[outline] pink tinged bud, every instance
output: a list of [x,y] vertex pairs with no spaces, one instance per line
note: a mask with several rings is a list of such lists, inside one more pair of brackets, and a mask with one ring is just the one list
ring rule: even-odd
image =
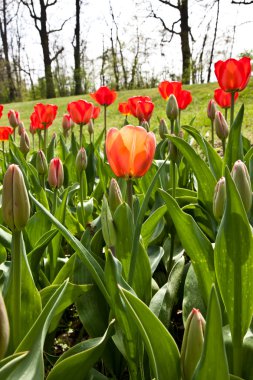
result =
[[63,165],[60,159],[58,158],[53,158],[50,162],[49,166],[48,175],[48,182],[51,188],[58,189],[63,185],[64,177]]
[[215,99],[211,99],[208,104],[207,110],[207,114],[208,118],[212,120],[213,122],[215,118],[216,109],[217,110],[215,101],[213,100]]
[[4,176],[3,182],[2,199],[2,205],[3,217],[4,221],[11,230],[20,230],[25,227],[29,219],[30,213],[30,205],[28,195],[24,181],[23,175],[19,167],[15,164],[11,164],[8,168]]
[[112,178],[110,182],[109,191],[108,201],[110,209],[112,213],[113,214],[116,209],[119,205],[123,203],[123,200],[121,191],[119,186],[115,178]]
[[166,107],[166,114],[169,120],[176,120],[178,116],[179,111],[178,104],[177,100],[174,94],[171,94],[168,99]]
[[77,154],[75,163],[76,165],[76,170],[79,175],[80,175],[80,173],[86,169],[87,165],[87,157],[86,150],[82,147],[81,147]]
[[36,168],[38,172],[38,174],[42,175],[46,175],[48,171],[48,166],[46,158],[44,152],[41,150],[39,150],[36,156]]
[[6,352],[8,346],[9,340],[10,330],[8,317],[4,301],[2,295],[1,291],[0,294],[0,360],[3,358]]
[[26,156],[30,149],[30,142],[29,137],[26,131],[25,132],[24,128],[20,136],[20,151]]
[[24,125],[22,121],[19,121],[18,126],[18,133],[20,137],[21,135],[23,130],[25,130]]
[[226,198],[226,186],[225,177],[221,177],[219,181],[217,183],[215,187],[213,202],[213,213],[215,217],[218,221],[220,221],[223,215],[225,206]]
[[215,115],[214,124],[216,132],[217,135],[219,139],[223,141],[224,140],[228,137],[229,130],[227,122],[225,118],[221,112],[220,111],[216,111]]
[[19,122],[19,113],[17,111],[11,110],[8,113],[8,118],[10,125],[14,128],[16,128],[18,126]]
[[159,125],[159,134],[161,138],[161,139],[165,139],[166,137],[167,134],[168,136],[169,132],[166,121],[163,119],[161,119]]
[[252,203],[252,193],[250,177],[246,165],[240,160],[239,160],[234,163],[234,165],[232,169],[231,175],[235,183],[245,208],[246,214],[247,212],[248,214],[251,209]]
[[195,369],[198,362],[201,356],[204,341],[205,321],[202,315],[198,309],[192,309],[192,310],[188,317],[186,322],[181,351],[181,358],[182,380],[191,380]]

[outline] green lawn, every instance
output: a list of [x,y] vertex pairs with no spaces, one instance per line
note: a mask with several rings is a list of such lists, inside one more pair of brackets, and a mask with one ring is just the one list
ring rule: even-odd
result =
[[[189,124],[194,117],[194,126],[200,129],[201,133],[205,135],[210,129],[210,122],[207,116],[206,111],[208,102],[213,96],[214,89],[218,87],[217,83],[183,86],[184,89],[189,89],[192,93],[193,101],[186,110],[182,111],[181,118],[181,124]],[[82,97],[80,96],[74,96],[49,100],[44,99],[40,100],[8,104],[4,104],[4,110],[0,125],[8,125],[7,113],[10,109],[14,109],[20,112],[20,117],[24,124],[26,129],[29,129],[29,118],[35,104],[39,102],[46,103],[53,103],[59,106],[57,117],[53,124],[49,130],[49,138],[53,132],[60,133],[61,127],[62,115],[67,112],[67,103],[81,98],[92,102],[92,100],[88,93]],[[151,121],[151,130],[156,129],[158,125],[157,118],[166,118],[165,108],[166,104],[165,100],[161,97],[157,88],[148,89],[125,91],[118,92],[118,97],[114,104],[107,108],[107,122],[108,128],[113,127],[119,127],[123,124],[124,117],[118,112],[117,108],[119,102],[127,101],[128,97],[139,95],[145,95],[150,96],[155,105],[154,112]],[[243,102],[245,106],[245,113],[243,125],[243,131],[244,135],[252,140],[253,136],[252,128],[253,124],[253,78],[247,87],[239,96],[235,109],[236,114]],[[95,133],[101,129],[103,125],[103,109],[95,124]],[[137,125],[137,120],[133,117],[129,117],[129,124]]]

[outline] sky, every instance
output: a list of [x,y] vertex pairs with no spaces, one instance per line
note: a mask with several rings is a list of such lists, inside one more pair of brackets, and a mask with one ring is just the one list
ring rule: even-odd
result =
[[[138,26],[140,33],[156,43],[156,48],[151,50],[149,61],[145,63],[143,70],[154,70],[164,80],[167,72],[174,72],[179,75],[181,71],[181,62],[180,39],[176,35],[171,44],[165,44],[161,56],[160,39],[161,24],[152,18],[147,17],[148,13],[146,2],[142,0],[136,0],[140,4],[135,8],[135,0],[111,0],[113,11],[118,24],[122,39],[130,46],[132,35],[136,29],[136,22],[133,17],[138,16]],[[228,59],[232,52],[232,57],[237,58],[239,54],[246,50],[253,50],[252,40],[253,30],[253,5],[231,5],[231,0],[220,0],[219,32],[216,44],[216,59]],[[109,0],[83,0],[81,19],[82,37],[87,40],[87,56],[95,61],[102,52],[103,40],[105,45],[109,45],[111,21],[109,9]],[[73,65],[73,50],[72,45],[75,5],[75,0],[58,0],[57,6],[50,7],[53,12],[49,15],[49,21],[52,26],[59,26],[62,20],[69,17],[71,18],[65,25],[63,31],[59,36],[57,43],[64,46],[67,64]],[[198,54],[201,48],[205,27],[210,19],[216,17],[216,6],[211,10],[205,11],[204,5],[213,0],[189,0],[189,19],[195,41],[192,47],[194,54]],[[30,57],[32,63],[36,69],[36,74],[43,77],[43,67],[39,62],[43,60],[38,34],[27,12],[23,12],[25,22],[22,28],[24,37],[25,46],[33,49],[33,53]],[[160,3],[156,0],[151,1],[158,14],[163,16],[165,21],[171,17],[176,21],[178,13]],[[211,28],[209,45],[214,31]],[[234,34],[234,42],[233,47],[231,41]]]

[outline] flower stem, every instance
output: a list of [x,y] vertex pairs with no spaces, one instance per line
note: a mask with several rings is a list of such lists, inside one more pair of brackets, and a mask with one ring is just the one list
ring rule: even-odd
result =
[[235,96],[235,92],[231,92],[231,100],[230,115],[230,127],[232,126],[234,119],[234,112]]
[[107,115],[106,109],[107,111],[107,107],[108,106],[104,105],[104,134],[106,139],[107,129],[107,121],[106,118],[107,120],[107,116],[106,113]]
[[15,349],[20,342],[21,322],[21,269],[22,271],[21,264],[21,259],[22,255],[21,250],[21,242],[22,232],[20,231],[14,230],[12,234],[12,272],[13,280],[15,284],[13,287],[15,290],[11,296],[12,298],[13,305],[15,305],[15,312],[13,316],[13,331],[16,331],[13,335],[13,342]]
[[213,148],[214,146],[214,123],[212,119],[211,121],[211,142]]
[[224,138],[222,141],[223,155],[224,157],[225,153],[226,145],[226,141]]
[[85,215],[83,203],[84,199],[84,178],[83,174],[86,172],[82,171],[81,170],[80,177],[80,198],[81,208],[82,224],[84,226],[85,219]]
[[132,211],[133,203],[133,187],[132,180],[130,177],[127,181],[127,202],[129,206],[131,209]]
[[83,124],[80,124],[80,128],[79,133],[80,133],[79,137],[80,149],[82,146],[82,142],[83,132],[82,134],[83,128]]
[[45,126],[44,131],[44,152],[46,158],[47,156],[47,129]]

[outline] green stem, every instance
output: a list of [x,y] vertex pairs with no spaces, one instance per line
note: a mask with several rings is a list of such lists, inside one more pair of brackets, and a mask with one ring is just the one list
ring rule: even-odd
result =
[[82,143],[83,131],[82,133],[83,129],[83,124],[80,124],[79,135],[79,140],[80,148],[82,147]]
[[4,141],[2,141],[2,145],[3,157],[3,168],[2,166],[3,174],[5,172],[6,168],[6,163],[5,150]]
[[228,112],[228,108],[225,108],[225,120],[227,121]]
[[44,143],[43,141],[44,145],[44,153],[46,158],[47,156],[47,129],[45,126],[44,131]]
[[173,227],[173,231],[171,233],[171,241],[170,250],[169,261],[167,267],[167,271],[169,274],[172,268],[173,258],[173,257],[175,242],[175,232]]
[[230,115],[230,127],[232,126],[234,119],[234,112],[235,96],[235,92],[231,92],[231,100]]
[[129,206],[131,209],[132,211],[133,205],[133,187],[132,180],[130,177],[127,181],[127,202]]
[[175,133],[174,132],[174,120],[171,120],[171,134]]
[[13,334],[13,342],[15,349],[20,342],[21,336],[20,337],[21,329],[21,270],[22,272],[21,261],[22,257],[21,246],[22,232],[14,230],[12,234],[12,273],[14,284],[14,288],[15,290],[11,296],[12,298],[13,305],[15,305],[15,312],[13,316],[13,324],[12,328],[14,333]]
[[211,121],[211,142],[213,148],[214,146],[214,123],[212,119]]
[[84,227],[85,218],[84,207],[83,203],[84,199],[84,190],[83,177],[84,179],[83,175],[84,171],[81,171],[80,176],[80,198],[81,208],[82,224]]
[[222,141],[223,155],[224,156],[225,156],[226,142],[226,141],[224,138]]
[[105,106],[104,104],[104,134],[106,139],[107,129],[107,119],[106,121],[107,117],[106,112],[107,108],[106,104]]
[[171,161],[172,178],[172,196],[175,200],[176,192],[176,163],[173,161]]
[[56,187],[54,190],[53,197],[52,209],[52,213],[54,216],[56,211],[57,205],[57,194],[58,190]]

